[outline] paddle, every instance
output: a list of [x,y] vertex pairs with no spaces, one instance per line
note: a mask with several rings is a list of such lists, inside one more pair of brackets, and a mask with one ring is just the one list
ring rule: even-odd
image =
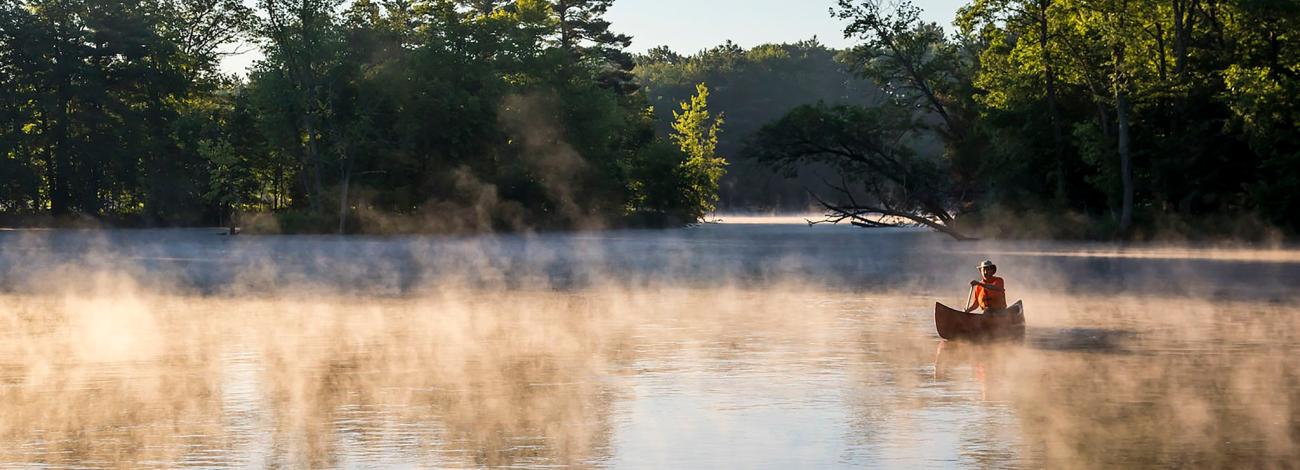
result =
[[970,314],[970,307],[973,296],[973,291],[975,286],[972,285],[968,292],[968,300],[963,305],[963,311]]

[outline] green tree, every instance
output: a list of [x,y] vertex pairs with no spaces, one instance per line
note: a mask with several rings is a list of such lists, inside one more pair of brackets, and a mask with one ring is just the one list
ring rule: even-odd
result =
[[729,156],[728,170],[719,183],[719,211],[804,211],[814,203],[808,191],[822,191],[819,175],[827,169],[810,166],[798,166],[789,179],[743,153],[745,143],[763,126],[798,106],[814,102],[866,104],[880,100],[880,90],[870,83],[856,78],[848,69],[848,54],[828,48],[814,39],[787,44],[767,44],[745,49],[729,42],[682,58],[663,46],[638,59],[636,74],[646,96],[654,110],[658,130],[669,133],[679,103],[691,100],[699,83],[708,83],[710,88],[709,106],[712,111],[728,115],[727,132],[718,137],[718,153]]
[[211,165],[207,190],[204,196],[210,201],[217,205],[221,213],[221,222],[235,228],[235,215],[237,211],[248,204],[250,195],[256,194],[259,184],[256,176],[252,170],[253,166],[248,160],[248,156],[240,153],[228,141],[199,141],[199,152]]
[[726,159],[717,155],[718,138],[724,122],[723,114],[713,117],[708,110],[709,89],[702,83],[696,86],[697,93],[688,101],[682,103],[680,112],[674,112],[673,133],[669,136],[686,157],[679,169],[679,177],[683,185],[681,192],[684,199],[683,210],[689,219],[696,220],[715,210],[718,197],[718,182],[725,172]]
[[45,64],[42,57],[32,54],[32,47],[20,47],[44,41],[45,32],[38,28],[33,14],[16,1],[0,1],[0,101],[0,182],[0,212],[13,214],[38,212],[46,203],[41,191],[43,168],[47,155],[43,152],[46,148],[42,143],[46,133],[40,113],[42,92],[38,84]]
[[906,0],[893,4],[888,4],[879,0],[840,0],[834,15],[849,22],[844,31],[846,37],[859,39],[863,42],[853,49],[855,65],[861,76],[883,87],[887,95],[903,107],[918,107],[936,115],[943,124],[936,129],[947,141],[958,142],[968,135],[968,118],[962,115],[961,86],[967,78],[956,53],[946,39],[942,27],[920,20],[922,10]]
[[[61,214],[77,213],[150,224],[196,223],[229,220],[234,212],[281,211],[285,230],[354,230],[368,214],[379,212],[471,230],[541,228],[617,224],[637,205],[633,179],[655,167],[642,158],[665,146],[657,137],[646,98],[630,79],[629,37],[616,33],[604,17],[611,1],[494,0],[490,1],[259,0],[256,15],[239,0],[150,0],[141,2],[69,0],[0,0],[0,99],[6,107],[0,108],[0,213]],[[266,54],[250,71],[247,82],[217,73],[222,47],[251,36]],[[695,164],[704,184],[713,173]],[[672,174],[673,190],[686,190]]]
[[[1050,1],[975,2],[964,10],[960,20],[966,39],[982,48],[976,85],[982,130],[995,144],[995,170],[982,172],[992,185],[1014,187],[1018,191],[995,191],[995,205],[1040,198],[1044,192],[1031,177],[1055,173],[1057,205],[1082,213],[1109,206],[1122,232],[1146,219],[1172,215],[1194,217],[1213,212],[1274,212],[1242,189],[1258,179],[1272,180],[1274,176],[1260,173],[1271,153],[1245,139],[1245,115],[1232,115],[1233,106],[1255,101],[1251,93],[1234,93],[1231,88],[1263,90],[1249,77],[1286,76],[1288,51],[1292,48],[1286,25],[1293,24],[1297,9],[1278,2],[1202,2],[1183,0],[1155,3],[1118,0],[1054,0]],[[1066,145],[1057,144],[1056,128],[1073,129]],[[1057,163],[1042,158],[1050,147]]]
[[[1017,119],[1024,124],[1015,127],[987,126],[983,131],[997,134],[991,141],[999,144],[988,150],[996,152],[995,163],[982,165],[981,177],[997,179],[995,185],[1016,187],[1005,195],[1000,204],[1026,198],[1025,188],[1038,193],[1045,191],[1034,187],[1047,183],[1036,178],[1050,174],[1054,201],[1058,208],[1065,206],[1070,196],[1068,182],[1072,171],[1070,146],[1063,131],[1066,124],[1062,109],[1060,69],[1065,65],[1061,57],[1068,55],[1060,45],[1063,26],[1069,19],[1058,0],[1027,0],[1021,1],[977,0],[966,5],[959,12],[957,22],[964,41],[979,48],[979,66],[972,85],[983,92],[973,96],[980,107],[980,119],[988,122]],[[1008,161],[1011,155],[1018,161]],[[1030,115],[1037,119],[1023,119]]]
[[614,32],[609,21],[603,18],[614,0],[550,0],[558,28],[557,44],[561,50],[574,56],[576,62],[597,68],[597,81],[603,86],[624,93],[632,93],[636,88],[631,71],[635,65],[633,58],[626,50],[632,40],[630,36]]
[[845,37],[857,39],[862,42],[852,50],[854,69],[864,78],[881,86],[888,100],[886,105],[908,110],[923,116],[921,129],[929,132],[941,143],[943,156],[952,164],[944,166],[954,173],[948,181],[963,198],[957,205],[965,207],[982,188],[977,180],[979,164],[987,155],[987,144],[982,135],[973,130],[974,117],[971,81],[974,60],[966,49],[948,41],[943,29],[936,24],[921,20],[921,10],[909,1],[893,3],[876,0],[840,0],[833,14],[840,19],[850,21],[844,31]]
[[[959,239],[969,238],[954,227],[957,210],[968,206],[974,183],[967,163],[979,153],[980,142],[971,127],[968,73],[957,48],[947,42],[940,27],[920,20],[920,9],[906,1],[890,6],[874,0],[859,1],[842,0],[832,12],[849,23],[844,33],[863,42],[852,50],[854,70],[881,86],[889,99],[874,107],[822,104],[799,107],[761,130],[747,152],[778,168],[788,169],[797,164],[817,163],[829,167],[839,175],[826,183],[835,193],[833,198],[816,197],[827,213],[823,222],[836,223],[846,222],[865,227],[924,225]],[[942,151],[926,145],[925,134],[937,136],[943,147]]]
[[[1259,0],[1242,2],[1242,14],[1235,26],[1243,28],[1239,43],[1246,52],[1223,72],[1224,98],[1232,116],[1233,128],[1242,132],[1251,150],[1259,155],[1259,178],[1247,183],[1251,199],[1266,217],[1280,226],[1295,230],[1300,229],[1300,175],[1294,170],[1300,167],[1300,141],[1295,135],[1300,119],[1300,48],[1296,43],[1297,30],[1300,26],[1300,4]],[[1188,58],[1179,58],[1180,71],[1186,75]]]
[[323,212],[325,158],[324,127],[331,114],[329,99],[330,89],[325,79],[337,64],[342,46],[335,12],[340,0],[260,0],[259,5],[266,15],[258,31],[264,39],[265,58],[254,72],[255,93],[260,96],[264,107],[268,131],[287,153],[298,156],[303,170],[303,199],[316,214]]

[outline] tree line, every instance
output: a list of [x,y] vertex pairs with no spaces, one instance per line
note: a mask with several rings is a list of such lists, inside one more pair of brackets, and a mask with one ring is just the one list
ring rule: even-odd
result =
[[[226,223],[237,214],[273,214],[279,229],[316,231],[537,229],[694,222],[713,209],[724,164],[715,147],[721,120],[708,112],[708,87],[700,86],[677,106],[670,132],[656,132],[654,115],[633,76],[629,37],[615,32],[603,17],[613,0],[355,0],[259,0],[252,8],[239,0],[0,0],[0,214],[13,220],[45,220],[82,216],[145,225]],[[243,79],[219,73],[223,47],[250,40],[265,53]]]
[[[963,7],[952,30],[921,20],[920,9],[907,1],[837,0],[832,9],[857,47],[831,50],[815,41],[744,48],[728,43],[686,57],[662,46],[636,56],[627,52],[631,40],[603,18],[613,0],[260,0],[250,6],[239,0],[0,0],[0,220],[39,223],[81,217],[146,225],[229,223],[236,214],[286,230],[334,231],[433,230],[458,231],[688,223],[714,210],[797,210],[815,202],[827,211],[827,220],[868,226],[925,225],[963,239],[973,230],[1011,235],[1032,225],[1048,236],[1137,236],[1170,227],[1186,231],[1232,231],[1246,223],[1300,229],[1300,99],[1299,5],[1289,0],[975,0]],[[242,78],[218,72],[224,45],[252,41],[266,54]]]
[[825,103],[800,106],[759,131],[745,154],[779,167],[818,162],[838,169],[826,184],[837,196],[821,199],[829,222],[850,222],[865,226],[926,225],[963,239],[974,225],[993,232],[1014,233],[1034,218],[1043,234],[1058,236],[1142,236],[1166,229],[1234,235],[1242,224],[1300,229],[1300,63],[1300,4],[1286,0],[974,0],[959,11],[955,34],[920,19],[920,9],[908,1],[840,0],[831,13],[848,23],[844,34],[860,43],[849,52],[854,73],[881,86],[889,99],[878,106]]
[[812,165],[799,165],[788,172],[777,171],[746,155],[745,146],[759,129],[800,105],[819,102],[867,106],[878,102],[883,96],[876,85],[853,75],[847,51],[829,48],[814,39],[784,44],[763,44],[747,48],[729,42],[688,55],[682,55],[666,47],[658,47],[636,57],[637,66],[634,72],[655,111],[661,132],[672,122],[671,104],[690,98],[697,83],[707,83],[712,92],[710,107],[727,115],[726,132],[720,137],[718,147],[721,154],[729,156],[730,165],[719,186],[719,209],[728,212],[806,212],[816,204],[812,195],[824,192],[819,178],[829,170]]

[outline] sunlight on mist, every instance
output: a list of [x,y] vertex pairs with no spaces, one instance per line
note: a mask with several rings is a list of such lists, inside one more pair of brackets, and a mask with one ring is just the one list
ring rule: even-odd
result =
[[[9,295],[0,299],[10,310],[0,354],[6,386],[0,393],[0,462],[105,463],[164,467],[201,463],[196,454],[224,464],[320,467],[347,463],[422,466],[659,464],[673,466],[708,460],[723,450],[733,464],[818,462],[836,455],[861,463],[944,463],[1086,467],[1162,462],[1179,455],[1204,464],[1277,463],[1296,454],[1296,320],[1290,307],[1143,298],[1122,299],[1100,310],[1091,299],[1025,292],[1030,305],[1053,306],[1035,311],[1026,345],[967,345],[935,341],[926,298],[906,294],[864,295],[791,284],[757,290],[595,287],[572,292],[438,289],[408,298],[301,296],[287,293],[243,300],[156,294],[113,281],[94,290],[60,297]],[[954,432],[964,449],[907,450]],[[778,445],[796,431],[815,444],[811,454]],[[781,426],[784,432],[754,433],[753,426]],[[801,422],[799,416],[822,416],[826,421]],[[1165,439],[1160,429],[1181,429]]]
[[[189,466],[287,467],[638,466],[961,466],[1083,468],[1185,465],[1283,468],[1300,454],[1299,301],[1284,288],[1294,263],[1276,261],[1268,251],[1194,251],[1154,246],[1131,251],[1076,244],[1041,245],[1024,251],[996,243],[952,244],[933,234],[907,232],[813,231],[764,220],[743,228],[712,224],[678,232],[485,239],[320,239],[248,238],[213,245],[194,235],[149,241],[147,232],[121,239],[11,239],[0,254],[11,262],[0,303],[0,465],[175,468]],[[1000,259],[1013,297],[1026,301],[1029,331],[1024,343],[981,344],[944,343],[934,334],[933,302],[957,303],[977,257]],[[791,229],[800,231],[824,244],[787,244]],[[1117,284],[1086,284],[1083,280],[1110,277],[1125,271]],[[1144,253],[1182,256],[1172,264]],[[1228,290],[1203,288],[1215,279]]]

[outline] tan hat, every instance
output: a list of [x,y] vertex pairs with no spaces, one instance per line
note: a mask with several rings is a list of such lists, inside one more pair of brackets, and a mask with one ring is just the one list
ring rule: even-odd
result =
[[991,268],[989,267],[996,268],[996,265],[990,260],[986,259],[980,263],[977,269]]

